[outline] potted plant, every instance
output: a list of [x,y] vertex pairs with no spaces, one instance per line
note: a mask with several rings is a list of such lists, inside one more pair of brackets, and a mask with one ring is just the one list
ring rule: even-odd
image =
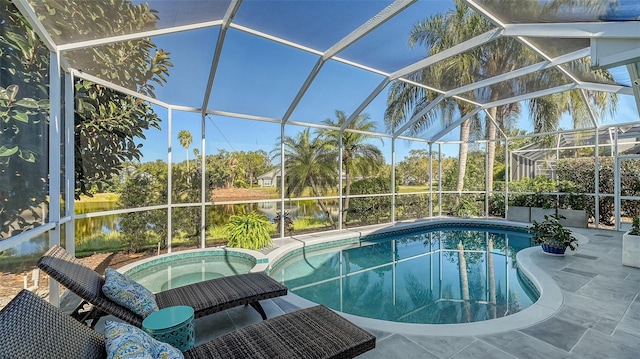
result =
[[640,214],[633,219],[631,229],[623,235],[622,256],[622,265],[640,268]]
[[563,216],[555,215],[545,215],[542,222],[533,221],[531,229],[533,233],[532,242],[534,244],[540,244],[544,252],[546,253],[558,255],[564,255],[567,247],[574,251],[578,246],[578,240],[572,235],[570,230],[566,229],[560,222]]

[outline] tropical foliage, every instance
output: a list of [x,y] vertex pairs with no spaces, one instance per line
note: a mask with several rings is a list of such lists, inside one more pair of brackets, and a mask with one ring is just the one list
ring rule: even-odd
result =
[[[384,195],[382,196],[376,196],[356,197],[352,198],[350,207],[348,209],[348,213],[350,213],[353,221],[359,225],[382,223],[384,221],[389,221],[391,214],[391,195]],[[391,178],[387,177],[377,177],[359,180],[353,183],[353,195],[373,194],[371,195],[391,193]]]
[[[330,119],[323,120],[323,124],[337,128],[341,128],[346,125],[346,129],[340,136],[340,131],[336,130],[326,130],[322,133],[333,150],[335,156],[340,154],[340,146],[342,146],[342,167],[344,171],[345,181],[344,193],[345,197],[343,207],[348,210],[343,213],[343,223],[346,225],[351,191],[352,176],[355,175],[365,176],[378,171],[384,163],[384,158],[381,151],[376,145],[366,142],[375,139],[380,140],[380,137],[374,137],[363,133],[375,131],[377,126],[372,122],[367,114],[360,114],[347,124],[347,117],[343,111],[336,110],[336,120]],[[351,132],[348,130],[355,130],[360,132]]]
[[[48,149],[47,145],[49,81],[49,51],[10,1],[0,0],[0,42],[3,46],[0,55],[0,114],[1,118],[0,137],[0,167],[3,177],[0,187],[1,198],[12,198],[0,204],[0,221],[3,235],[9,236],[37,225],[40,214],[37,209],[46,201],[48,178]],[[75,167],[76,196],[83,194],[91,195],[96,185],[99,189],[120,172],[124,161],[139,159],[142,155],[136,139],[144,138],[144,131],[150,128],[159,128],[160,120],[148,103],[85,80],[77,80],[75,84]],[[86,62],[72,65],[89,73],[99,74],[105,79],[152,97],[156,85],[162,85],[166,80],[170,64],[168,55],[147,38],[106,45],[91,49],[76,50],[71,58]],[[73,5],[63,6],[49,2],[37,2],[32,4],[40,13],[55,18],[55,22],[51,21],[52,33],[70,38],[89,29],[94,36],[113,36],[125,34],[119,24],[127,24],[128,31],[152,30],[159,17],[147,4],[135,5],[129,1],[108,0],[83,3],[83,11],[79,13]]]
[[628,233],[628,234],[635,235],[640,235],[640,216],[635,216],[632,221],[632,225]]
[[261,248],[269,247],[271,244],[270,232],[273,230],[273,226],[267,218],[262,214],[252,210],[251,212],[234,215],[230,217],[228,223],[224,226],[229,239],[228,246],[233,247],[257,250]]
[[[388,108],[385,116],[386,128],[392,132],[404,124],[410,124],[407,132],[418,135],[428,129],[440,129],[460,125],[459,165],[456,189],[458,193],[464,189],[467,151],[466,143],[471,139],[470,134],[487,139],[487,168],[494,168],[498,127],[502,132],[509,133],[515,121],[523,110],[518,102],[490,108],[484,121],[476,117],[464,118],[474,107],[458,99],[444,99],[439,95],[408,82],[397,81],[392,84],[388,97]],[[500,38],[451,57],[413,73],[409,77],[414,82],[446,89],[467,85],[479,79],[491,78],[521,68],[522,64],[542,62],[543,58],[514,38]],[[410,33],[409,46],[422,45],[430,56],[491,30],[493,26],[489,21],[471,9],[461,0],[454,0],[455,8],[443,14],[436,14],[416,24]],[[597,116],[615,112],[617,105],[617,95],[603,92],[573,90],[529,100],[527,109],[532,119],[535,132],[557,131],[562,114],[570,114],[576,129],[591,119],[588,114],[589,106],[594,109]],[[459,96],[481,103],[488,103],[569,82],[566,74],[556,69],[548,69],[540,73],[530,74],[495,83]],[[608,83],[613,80],[612,74],[604,70],[591,71],[588,59],[569,62],[566,66],[569,72],[601,82]],[[547,2],[526,1],[517,11],[530,14],[551,14],[567,0],[556,0]],[[501,0],[483,2],[483,6],[505,6]],[[438,111],[423,112],[427,105],[437,105]],[[494,176],[488,176],[487,188],[493,188]]]
[[579,245],[578,240],[570,233],[572,232],[560,224],[559,220],[565,218],[558,215],[545,215],[542,222],[533,221],[531,231],[533,233],[532,240],[532,244],[544,244],[551,247],[563,249],[564,248],[569,248],[574,251]]
[[[602,194],[613,194],[615,187],[615,162],[613,157],[599,157],[599,179],[598,188],[596,188],[594,179],[596,171],[595,162],[595,157],[580,157],[559,160],[556,167],[558,179],[572,182],[575,186],[572,190],[576,193],[594,193],[598,190]],[[640,196],[640,160],[634,159],[620,161],[620,187],[622,196]],[[614,224],[614,196],[599,196],[599,219],[602,224]],[[640,203],[631,200],[627,201],[623,200],[621,204],[621,211],[623,215],[632,218],[640,214]],[[588,200],[585,208],[591,217],[595,216],[595,200]]]

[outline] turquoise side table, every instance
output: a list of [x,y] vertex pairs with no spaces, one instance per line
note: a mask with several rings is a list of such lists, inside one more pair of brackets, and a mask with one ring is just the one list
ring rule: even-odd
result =
[[195,343],[194,322],[194,311],[192,307],[186,306],[172,306],[154,312],[145,318],[142,324],[144,331],[148,333],[157,340],[167,343],[177,348],[183,352],[193,347]]

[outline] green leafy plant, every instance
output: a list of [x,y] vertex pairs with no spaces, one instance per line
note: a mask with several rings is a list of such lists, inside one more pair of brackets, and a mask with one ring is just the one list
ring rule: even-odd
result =
[[466,217],[477,216],[480,214],[477,205],[473,202],[469,200],[463,199],[458,205],[453,208],[454,214],[459,217]]
[[544,244],[551,247],[560,248],[569,248],[574,251],[578,246],[578,240],[570,233],[572,232],[560,224],[559,220],[564,218],[564,216],[556,215],[545,215],[542,222],[533,221],[533,224],[531,230],[533,234],[532,241],[533,244]]
[[628,234],[633,235],[640,235],[640,216],[637,216],[633,219],[631,228],[628,233]]
[[225,227],[226,232],[229,238],[228,246],[233,247],[257,250],[261,248],[268,247],[272,244],[270,233],[273,229],[273,225],[269,221],[264,215],[255,211],[231,216]]
[[[294,222],[289,212],[284,212],[284,225],[285,233],[291,234],[293,232],[294,226]],[[276,229],[279,234],[280,232],[281,216],[281,212],[277,212],[276,216],[274,217],[273,222],[276,226]]]

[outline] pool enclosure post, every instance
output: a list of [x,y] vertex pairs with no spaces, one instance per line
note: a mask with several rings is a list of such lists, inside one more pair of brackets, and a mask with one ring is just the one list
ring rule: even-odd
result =
[[206,245],[206,208],[205,204],[206,200],[206,175],[205,158],[206,150],[205,146],[206,142],[206,128],[205,124],[206,114],[203,112],[201,116],[201,149],[202,147],[201,156],[201,200],[200,204],[201,212],[200,224],[201,228],[201,248],[205,249]]
[[281,125],[280,144],[280,156],[281,160],[280,167],[280,200],[281,204],[280,209],[280,238],[284,238],[285,234],[285,209],[284,211],[285,203],[285,175],[286,177],[285,168],[285,147],[284,143],[285,133],[285,125],[284,121]]
[[167,167],[168,165],[167,188],[167,252],[171,254],[172,248],[172,209],[173,211],[172,202],[172,159],[172,118],[173,108],[169,107],[168,110],[168,129],[167,133],[168,139],[168,160]]
[[[48,154],[49,176],[49,191],[48,222],[56,224],[48,233],[49,241],[49,248],[60,244],[60,204],[61,206],[60,191],[61,187],[60,178],[61,165],[60,158],[61,152],[60,148],[61,134],[61,107],[62,103],[61,90],[61,79],[62,75],[60,65],[60,52],[50,51],[49,56],[50,60],[49,71],[49,132]],[[58,282],[51,280],[49,283],[49,302],[56,306],[59,306],[60,288]],[[47,213],[43,211],[42,216],[43,219],[47,218]]]
[[620,190],[621,192],[620,180],[619,155],[618,151],[619,129],[618,127],[615,128],[614,139],[615,143],[614,152],[614,202],[615,230],[620,230],[620,217],[621,213],[620,208]]
[[599,229],[599,200],[600,202],[599,189],[600,185],[599,180],[599,130],[596,126],[595,133],[595,152],[594,150],[595,158],[594,183],[595,183],[594,189],[595,195],[594,201],[595,205],[595,212],[594,217],[595,228]]
[[[348,210],[348,208],[344,208],[343,191],[343,159],[344,151],[343,134],[344,129],[340,129],[338,139],[339,143],[338,168],[339,183],[338,194],[338,229],[341,230],[343,229],[343,225],[344,211]],[[331,215],[330,211],[326,214],[330,217]],[[332,220],[329,218],[330,224]]]
[[438,216],[442,216],[442,162],[441,145],[442,144],[438,143]]
[[65,145],[64,149],[65,153],[65,210],[66,208],[65,217],[67,219],[65,227],[65,236],[66,250],[75,255],[75,177],[74,173],[75,169],[75,157],[74,144],[75,140],[74,129],[74,114],[75,110],[74,95],[74,76],[73,72],[64,72],[64,117]]
[[[392,137],[391,142],[391,223],[396,223],[396,218],[395,216],[396,212],[396,205],[395,172],[395,137]],[[394,303],[395,305],[395,298]]]
[[433,180],[433,164],[432,143],[430,142],[428,143],[429,155],[429,217],[433,217]]
[[489,213],[489,191],[493,189],[488,188],[489,180],[489,176],[493,173],[492,169],[489,169],[488,164],[489,155],[488,152],[488,142],[485,148],[485,194],[484,199],[485,197],[484,204],[484,217],[488,219]]
[[503,202],[504,209],[504,213],[503,218],[507,219],[508,206],[509,192],[509,182],[511,174],[511,170],[510,166],[511,166],[509,147],[509,141],[507,137],[505,140],[505,175],[504,198],[504,204]]

